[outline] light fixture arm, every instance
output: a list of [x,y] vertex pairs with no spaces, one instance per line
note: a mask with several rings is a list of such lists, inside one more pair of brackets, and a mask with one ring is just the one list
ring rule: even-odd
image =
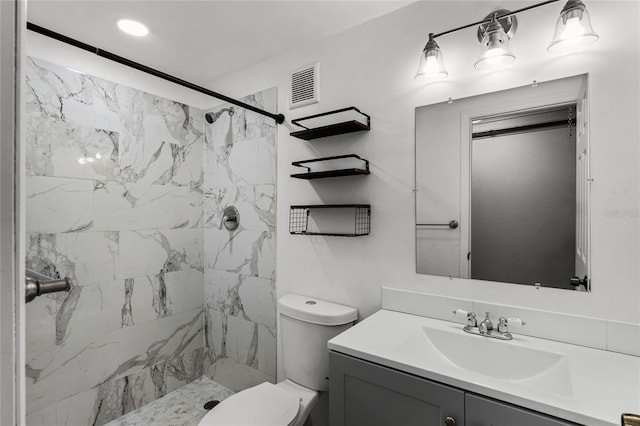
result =
[[[543,2],[529,6],[496,16],[496,21],[516,14],[525,11],[543,6],[552,3],[559,1],[560,0],[548,0]],[[435,38],[455,32],[471,27],[487,24],[491,22],[492,15],[490,17],[476,22],[439,33],[433,34],[433,38]]]

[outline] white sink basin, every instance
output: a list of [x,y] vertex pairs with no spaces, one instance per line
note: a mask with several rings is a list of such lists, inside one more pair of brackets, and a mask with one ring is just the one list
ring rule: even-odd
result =
[[382,309],[329,341],[328,346],[330,350],[470,392],[589,426],[619,426],[620,414],[624,412],[640,412],[640,357],[626,355],[522,335],[513,329],[513,341],[503,341],[464,333],[462,324]]
[[526,387],[540,392],[551,393],[568,397],[574,396],[568,360],[564,355],[519,345],[516,340],[506,341],[465,333],[460,326],[454,325],[446,328],[423,327],[397,346],[398,351],[404,353],[413,352],[413,356],[423,357],[444,367],[458,369],[468,373],[474,373]]

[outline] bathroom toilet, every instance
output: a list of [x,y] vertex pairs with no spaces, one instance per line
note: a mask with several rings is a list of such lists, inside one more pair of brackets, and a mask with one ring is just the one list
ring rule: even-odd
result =
[[282,361],[285,379],[277,384],[263,383],[240,392],[223,401],[215,407],[200,421],[199,426],[268,426],[302,426],[318,398],[318,393],[328,389],[329,365],[329,355],[326,342],[353,325],[357,318],[357,309],[295,294],[287,294],[278,300]]

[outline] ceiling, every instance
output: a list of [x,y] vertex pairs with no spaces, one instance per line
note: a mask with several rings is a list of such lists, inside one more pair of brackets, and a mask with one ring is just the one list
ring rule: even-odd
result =
[[[114,1],[84,0],[78,1],[28,0],[28,21],[83,42],[200,85],[207,85],[220,77],[290,50],[343,31],[407,5],[412,2],[403,0],[381,1],[291,1],[254,1],[178,0]],[[115,24],[121,17],[139,20],[149,27],[150,35],[143,38],[128,36],[118,30]]]

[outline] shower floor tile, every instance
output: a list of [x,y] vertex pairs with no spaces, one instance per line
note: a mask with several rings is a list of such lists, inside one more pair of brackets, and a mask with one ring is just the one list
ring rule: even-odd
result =
[[196,426],[208,411],[202,407],[209,400],[224,400],[235,393],[204,376],[176,390],[155,401],[108,423],[104,426]]

